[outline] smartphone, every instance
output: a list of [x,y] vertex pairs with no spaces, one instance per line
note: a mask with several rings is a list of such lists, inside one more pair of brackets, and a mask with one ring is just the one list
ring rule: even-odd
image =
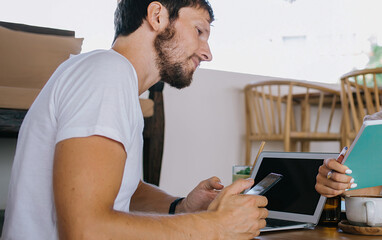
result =
[[257,195],[263,195],[272,187],[283,178],[283,175],[275,173],[269,173],[266,177],[256,184],[251,188],[247,189],[244,193],[244,194]]

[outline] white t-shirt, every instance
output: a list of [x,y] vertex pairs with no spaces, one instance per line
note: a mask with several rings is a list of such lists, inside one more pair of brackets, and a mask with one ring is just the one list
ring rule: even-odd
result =
[[127,157],[121,186],[114,204],[114,209],[125,212],[129,211],[130,198],[135,191],[141,177],[142,167],[141,161],[143,140],[142,135],[144,122],[139,102],[138,81],[136,73],[133,67],[127,59],[113,50],[99,50],[72,57],[58,68],[44,87],[26,115],[20,130],[12,172],[3,228],[3,239],[32,239],[47,240],[58,239],[56,224],[56,216],[53,196],[52,177],[53,160],[55,145],[62,140],[75,137],[84,137],[94,135],[101,135],[122,143],[127,153]]

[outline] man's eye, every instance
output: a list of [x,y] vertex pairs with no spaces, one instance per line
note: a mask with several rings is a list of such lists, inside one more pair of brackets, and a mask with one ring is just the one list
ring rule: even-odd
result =
[[202,33],[202,31],[198,28],[196,28],[198,35],[201,35]]

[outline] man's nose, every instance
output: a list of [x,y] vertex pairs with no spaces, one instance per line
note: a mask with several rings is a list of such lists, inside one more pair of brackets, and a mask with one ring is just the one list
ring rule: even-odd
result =
[[202,61],[211,61],[212,59],[212,54],[210,50],[210,48],[208,42],[204,42],[206,43],[203,43],[200,49],[200,57]]

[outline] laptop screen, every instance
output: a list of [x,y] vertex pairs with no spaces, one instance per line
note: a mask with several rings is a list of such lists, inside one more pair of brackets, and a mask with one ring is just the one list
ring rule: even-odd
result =
[[269,202],[267,208],[269,210],[288,212],[313,215],[320,196],[315,190],[315,181],[319,166],[322,165],[323,159],[313,159],[309,161],[304,159],[288,158],[275,158],[265,157],[263,160],[255,179],[255,182],[258,182],[271,172],[277,173],[283,175],[283,179],[263,195],[268,198]]
[[268,199],[268,204],[266,208],[270,211],[270,217],[274,217],[278,213],[284,213],[280,216],[288,216],[287,218],[283,217],[280,219],[295,220],[296,216],[303,215],[307,216],[320,215],[325,199],[315,191],[316,177],[319,168],[322,164],[324,159],[336,157],[336,154],[320,153],[290,153],[268,152],[263,152],[259,157],[252,175],[255,179],[255,183],[259,182],[271,172],[283,175],[283,178],[274,186],[270,190],[264,194]]

